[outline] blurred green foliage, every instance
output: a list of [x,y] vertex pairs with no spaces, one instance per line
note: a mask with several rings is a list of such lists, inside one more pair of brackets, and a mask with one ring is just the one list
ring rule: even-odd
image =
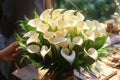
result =
[[120,0],[115,0],[116,7],[116,11],[114,12],[118,12],[116,13],[120,14]]
[[111,16],[114,12],[116,8],[115,1],[113,0],[53,0],[54,4],[53,2],[53,7],[55,8],[59,8],[72,9],[76,9],[81,11],[82,14],[83,12],[83,14],[86,18],[87,19],[91,20],[95,19],[96,20],[103,21],[111,18]]

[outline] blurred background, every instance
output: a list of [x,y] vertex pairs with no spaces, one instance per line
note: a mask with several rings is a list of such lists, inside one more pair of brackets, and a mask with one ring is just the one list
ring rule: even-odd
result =
[[115,13],[113,12],[120,12],[117,5],[116,6],[116,2],[118,3],[120,0],[53,0],[53,7],[55,8],[59,8],[72,9],[76,9],[80,11],[82,12],[80,13],[84,13],[83,14],[86,18],[87,19],[94,20],[92,19],[98,20],[102,22],[106,20],[111,19],[113,14]]

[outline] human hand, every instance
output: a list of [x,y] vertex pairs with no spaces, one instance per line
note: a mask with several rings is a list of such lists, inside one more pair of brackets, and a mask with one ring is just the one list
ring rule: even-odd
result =
[[19,49],[17,48],[18,44],[18,42],[14,42],[7,47],[0,51],[0,61],[15,61],[17,58]]

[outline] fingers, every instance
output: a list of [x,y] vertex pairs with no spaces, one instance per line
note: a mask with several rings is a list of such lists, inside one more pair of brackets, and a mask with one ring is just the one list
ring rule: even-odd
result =
[[19,48],[16,48],[15,51],[19,51]]
[[15,43],[14,41],[14,46],[19,46],[17,45],[19,44],[17,40]]
[[16,41],[12,43],[11,46],[17,47],[19,43],[17,42],[19,41]]
[[13,57],[18,55],[18,53],[13,53],[11,56]]
[[17,56],[15,52],[14,54],[7,56],[4,57],[0,60],[3,61],[7,62],[16,61],[18,57],[18,54]]
[[18,41],[14,42],[11,44],[6,48],[4,49],[9,52],[10,50],[10,53],[18,52],[19,50],[20,49],[16,46],[18,46],[18,42],[16,42]]

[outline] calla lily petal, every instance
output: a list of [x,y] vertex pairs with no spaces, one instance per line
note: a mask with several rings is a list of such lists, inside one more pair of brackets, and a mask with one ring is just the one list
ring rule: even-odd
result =
[[77,22],[76,26],[77,30],[77,35],[78,35],[82,32],[80,31],[87,30],[90,28],[86,25],[86,23],[82,21],[78,21],[80,22]]
[[61,49],[61,54],[63,57],[64,58],[69,62],[72,64],[75,58],[75,52],[74,49],[70,55],[67,55],[66,51],[63,49]]
[[[94,20],[92,21],[94,22],[96,27],[97,27],[95,31],[94,31],[97,36],[101,36],[99,37],[106,35],[104,34],[108,34],[106,32],[105,25],[100,23],[98,21]],[[103,28],[102,24],[103,25],[105,26]]]
[[76,16],[74,14],[73,16],[69,17],[71,16],[65,16],[63,17],[65,22],[66,22],[68,26],[75,26],[77,24],[78,20]]
[[27,51],[30,53],[37,53],[41,50],[40,49],[39,45],[28,45],[27,47]]
[[52,19],[52,18],[48,20],[48,24],[50,25],[51,30],[54,30],[52,31],[56,30],[57,27],[56,26],[58,25],[58,21],[56,19]]
[[90,29],[91,30],[95,30],[96,28],[96,27],[93,21],[87,20],[86,19],[86,24]]
[[38,37],[32,36],[27,40],[26,45],[27,43],[27,45],[31,43],[40,43],[40,41]]
[[48,31],[44,33],[43,37],[48,40],[54,37],[54,32],[48,32]]
[[50,16],[52,10],[54,9],[47,9],[41,13],[40,18],[42,20],[46,22],[49,22],[47,21],[51,18],[51,14]]
[[42,22],[41,21],[38,17],[37,19],[33,19],[28,22],[28,26],[29,25],[33,27],[39,27],[37,26],[41,25]]
[[38,28],[37,26],[37,31],[39,31],[45,33],[49,28],[50,27],[46,24],[41,24]]
[[55,32],[55,37],[65,37],[67,34],[68,33],[66,29],[62,30],[60,30]]
[[101,27],[100,23],[98,21],[94,20],[93,21],[96,27]]
[[86,18],[79,12],[77,12],[77,17],[78,17],[80,21],[82,21]]
[[101,23],[100,24],[103,31],[103,33],[107,34],[105,33],[107,33],[106,30],[107,24]]
[[76,26],[79,28],[84,30],[85,29],[89,29],[89,28],[86,24],[86,23],[82,21],[78,21],[80,22],[77,22]]
[[82,33],[83,34],[85,39],[88,40],[88,39],[91,40],[95,41],[95,36],[94,32],[88,30],[84,32],[83,30]]
[[66,40],[66,38],[62,37],[60,38],[52,38],[48,41],[53,44],[58,44]]
[[96,49],[92,48],[91,48],[87,51],[85,50],[86,53],[92,58],[96,60],[98,56],[98,53]]
[[34,31],[30,31],[26,33],[25,33],[23,37],[29,37],[33,36],[38,37],[40,35]]
[[61,14],[60,13],[65,9],[55,9],[52,13],[52,18],[58,18]]
[[42,46],[41,51],[40,52],[43,58],[44,58],[47,53],[51,50],[51,48],[50,46],[49,50],[47,46]]
[[74,15],[75,10],[68,10],[64,12],[63,15],[65,16],[69,16],[70,18],[70,15]]
[[60,18],[57,23],[58,28],[60,29],[64,27],[68,26],[68,25],[63,18]]
[[77,37],[73,38],[73,43],[78,45],[82,45],[83,41],[84,40],[80,37]]
[[62,48],[67,48],[70,43],[71,43],[71,39],[69,38],[68,38],[60,44]]
[[69,11],[65,11],[63,15],[65,15],[63,17],[66,23],[70,26],[75,26],[78,21],[78,17],[74,14],[75,10],[67,10]]

